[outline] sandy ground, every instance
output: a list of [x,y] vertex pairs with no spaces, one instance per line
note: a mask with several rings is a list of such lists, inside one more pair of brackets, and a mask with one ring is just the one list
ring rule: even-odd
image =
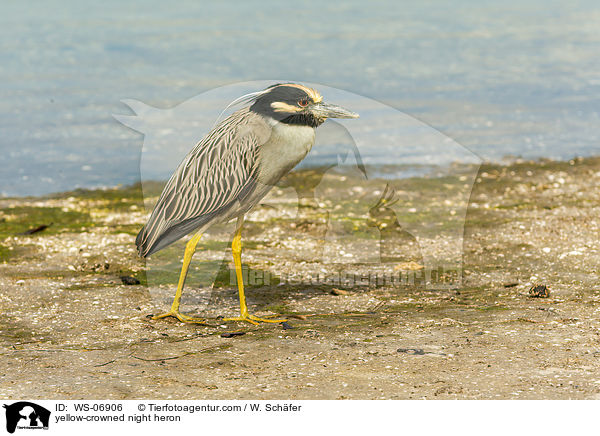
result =
[[[145,265],[135,254],[134,238],[145,217],[139,187],[101,191],[81,191],[42,198],[0,199],[0,309],[1,382],[0,397],[16,399],[447,399],[567,399],[600,398],[600,287],[598,283],[600,207],[600,159],[580,159],[567,162],[519,162],[506,166],[485,165],[479,169],[468,204],[462,244],[463,280],[457,288],[415,285],[312,283],[308,280],[246,287],[251,311],[267,316],[287,317],[288,325],[224,322],[218,316],[235,315],[238,294],[230,279],[229,228],[217,229],[202,240],[184,298],[183,311],[206,317],[211,326],[183,324],[172,319],[155,321],[148,316],[169,307],[182,254],[181,243]],[[300,194],[302,207],[297,209],[290,188],[275,189],[267,202],[248,218],[243,260],[251,270],[277,277],[305,277],[339,270],[339,265],[323,262],[322,246],[331,217],[344,218],[330,247],[348,257],[360,246],[372,247],[373,232],[379,229],[380,263],[347,262],[361,274],[374,269],[418,272],[424,262],[418,247],[436,240],[434,235],[414,237],[402,229],[434,221],[446,222],[434,205],[445,205],[461,220],[460,197],[448,195],[448,186],[463,187],[469,184],[468,169],[442,179],[412,179],[392,182],[399,202],[391,209],[374,208],[386,182],[379,180],[361,181],[345,175],[326,174],[330,189],[344,200],[340,208]],[[551,291],[548,298],[532,298],[528,292],[533,284],[543,284]],[[50,222],[48,229],[27,235],[19,234]],[[300,180],[323,182],[319,175],[305,173]],[[134,277],[142,283],[125,285],[120,276]],[[221,271],[213,288],[202,284]],[[420,198],[427,198],[432,207],[420,209]],[[221,335],[233,332],[244,333],[231,338]],[[444,247],[432,252],[444,257]]]

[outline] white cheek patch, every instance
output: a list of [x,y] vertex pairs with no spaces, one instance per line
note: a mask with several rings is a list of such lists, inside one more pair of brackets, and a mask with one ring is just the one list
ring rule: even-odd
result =
[[303,109],[302,108],[295,106],[282,102],[274,102],[269,105],[275,110],[273,111],[277,112],[296,113],[301,111]]

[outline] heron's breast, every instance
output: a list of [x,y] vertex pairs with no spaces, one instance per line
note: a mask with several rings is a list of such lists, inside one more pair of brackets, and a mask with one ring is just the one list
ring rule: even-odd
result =
[[272,130],[271,136],[267,142],[262,146],[260,151],[261,167],[259,175],[259,181],[264,184],[275,184],[282,177],[293,168],[306,156],[313,146],[315,138],[315,129],[309,126],[289,125],[278,123]]

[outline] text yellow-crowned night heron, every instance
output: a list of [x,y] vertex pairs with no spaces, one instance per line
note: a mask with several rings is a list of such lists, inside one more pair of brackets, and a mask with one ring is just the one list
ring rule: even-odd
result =
[[324,103],[320,94],[313,89],[301,85],[288,83],[275,85],[247,97],[252,105],[237,111],[221,122],[201,141],[196,145],[180,164],[166,185],[148,221],[135,239],[139,253],[143,258],[150,255],[193,232],[194,236],[187,243],[177,289],[170,311],[155,317],[157,319],[172,316],[184,322],[203,323],[203,320],[183,315],[179,310],[183,287],[191,259],[203,232],[213,224],[237,218],[237,225],[232,244],[232,250],[239,293],[240,317],[224,319],[251,322],[280,322],[284,320],[263,319],[248,313],[243,286],[241,262],[241,237],[244,215],[263,198],[274,185],[307,155],[314,143],[316,128],[328,118],[358,118],[357,114],[336,106]]

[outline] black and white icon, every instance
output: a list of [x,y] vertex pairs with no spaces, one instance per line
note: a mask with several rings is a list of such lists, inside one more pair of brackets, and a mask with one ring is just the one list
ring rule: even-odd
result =
[[22,401],[7,405],[2,406],[6,409],[6,428],[9,433],[14,433],[16,429],[48,429],[51,412],[45,408],[34,403]]

